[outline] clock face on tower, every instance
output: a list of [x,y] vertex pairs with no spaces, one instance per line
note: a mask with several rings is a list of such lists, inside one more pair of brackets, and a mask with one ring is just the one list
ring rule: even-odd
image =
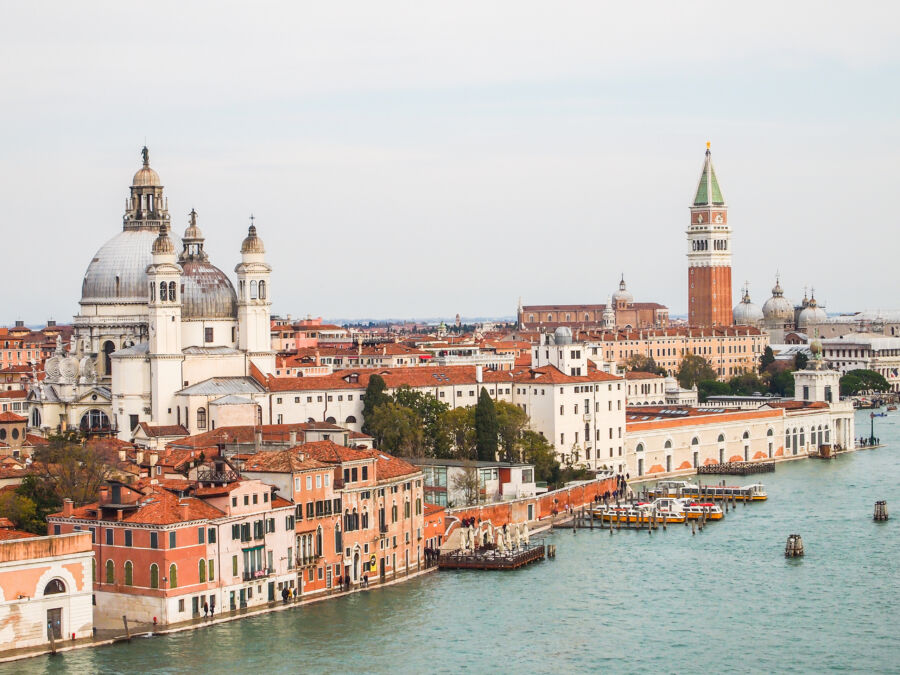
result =
[[720,224],[723,222],[723,218],[722,214],[717,214],[715,218],[715,222],[718,224]]

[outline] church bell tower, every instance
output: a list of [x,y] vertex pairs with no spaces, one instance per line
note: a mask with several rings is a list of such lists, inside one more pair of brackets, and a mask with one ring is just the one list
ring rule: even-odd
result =
[[238,281],[238,348],[248,353],[250,360],[265,374],[273,373],[275,364],[274,353],[271,349],[270,294],[270,286],[271,267],[265,260],[265,249],[262,239],[258,236],[255,224],[251,224],[241,247],[241,262],[235,268]]
[[728,223],[727,208],[711,160],[711,154],[708,142],[703,169],[690,212],[690,223],[687,233],[688,244],[689,284],[688,313],[690,325],[701,327],[732,325],[731,259],[731,229]]

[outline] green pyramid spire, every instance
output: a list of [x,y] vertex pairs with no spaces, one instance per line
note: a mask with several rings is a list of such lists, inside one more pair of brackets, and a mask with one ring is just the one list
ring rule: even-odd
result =
[[725,202],[717,180],[716,175],[711,160],[711,152],[707,146],[704,165],[694,201],[692,206],[724,206]]

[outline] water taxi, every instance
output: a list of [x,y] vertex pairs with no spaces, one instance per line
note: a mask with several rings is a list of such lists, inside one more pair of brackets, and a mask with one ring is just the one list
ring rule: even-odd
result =
[[652,505],[658,512],[671,513],[681,515],[688,520],[698,520],[705,516],[706,520],[718,520],[723,518],[724,514],[721,507],[711,502],[697,502],[689,499],[673,498],[660,498],[653,501]]
[[685,517],[684,513],[666,512],[657,512],[650,503],[639,503],[632,505],[611,506],[602,507],[593,511],[594,518],[606,523],[646,524],[650,523],[663,524],[684,523]]
[[649,496],[654,499],[665,497],[671,497],[695,499],[732,499],[740,501],[761,501],[767,499],[767,494],[762,484],[758,483],[739,487],[735,486],[729,486],[713,485],[707,486],[691,484],[685,481],[660,481],[656,486],[648,492]]

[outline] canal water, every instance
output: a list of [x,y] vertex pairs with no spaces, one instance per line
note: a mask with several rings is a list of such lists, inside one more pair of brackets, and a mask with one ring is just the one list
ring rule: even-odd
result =
[[[776,473],[762,475],[770,500],[741,507],[695,536],[684,526],[670,526],[667,532],[564,531],[547,538],[558,547],[557,558],[513,572],[439,572],[405,584],[211,628],[24,661],[0,668],[0,673],[330,673],[363,672],[446,673],[467,672],[562,673],[607,671],[629,673],[692,671],[795,672],[847,671],[900,672],[900,636],[895,620],[900,594],[900,415],[877,420],[876,433],[888,447],[850,454],[831,461],[808,460],[778,464]],[[786,560],[783,551],[788,534],[801,533],[807,553],[803,559]],[[884,524],[872,521],[875,500],[886,499],[893,519]],[[856,433],[868,432],[868,419],[860,412]]]

